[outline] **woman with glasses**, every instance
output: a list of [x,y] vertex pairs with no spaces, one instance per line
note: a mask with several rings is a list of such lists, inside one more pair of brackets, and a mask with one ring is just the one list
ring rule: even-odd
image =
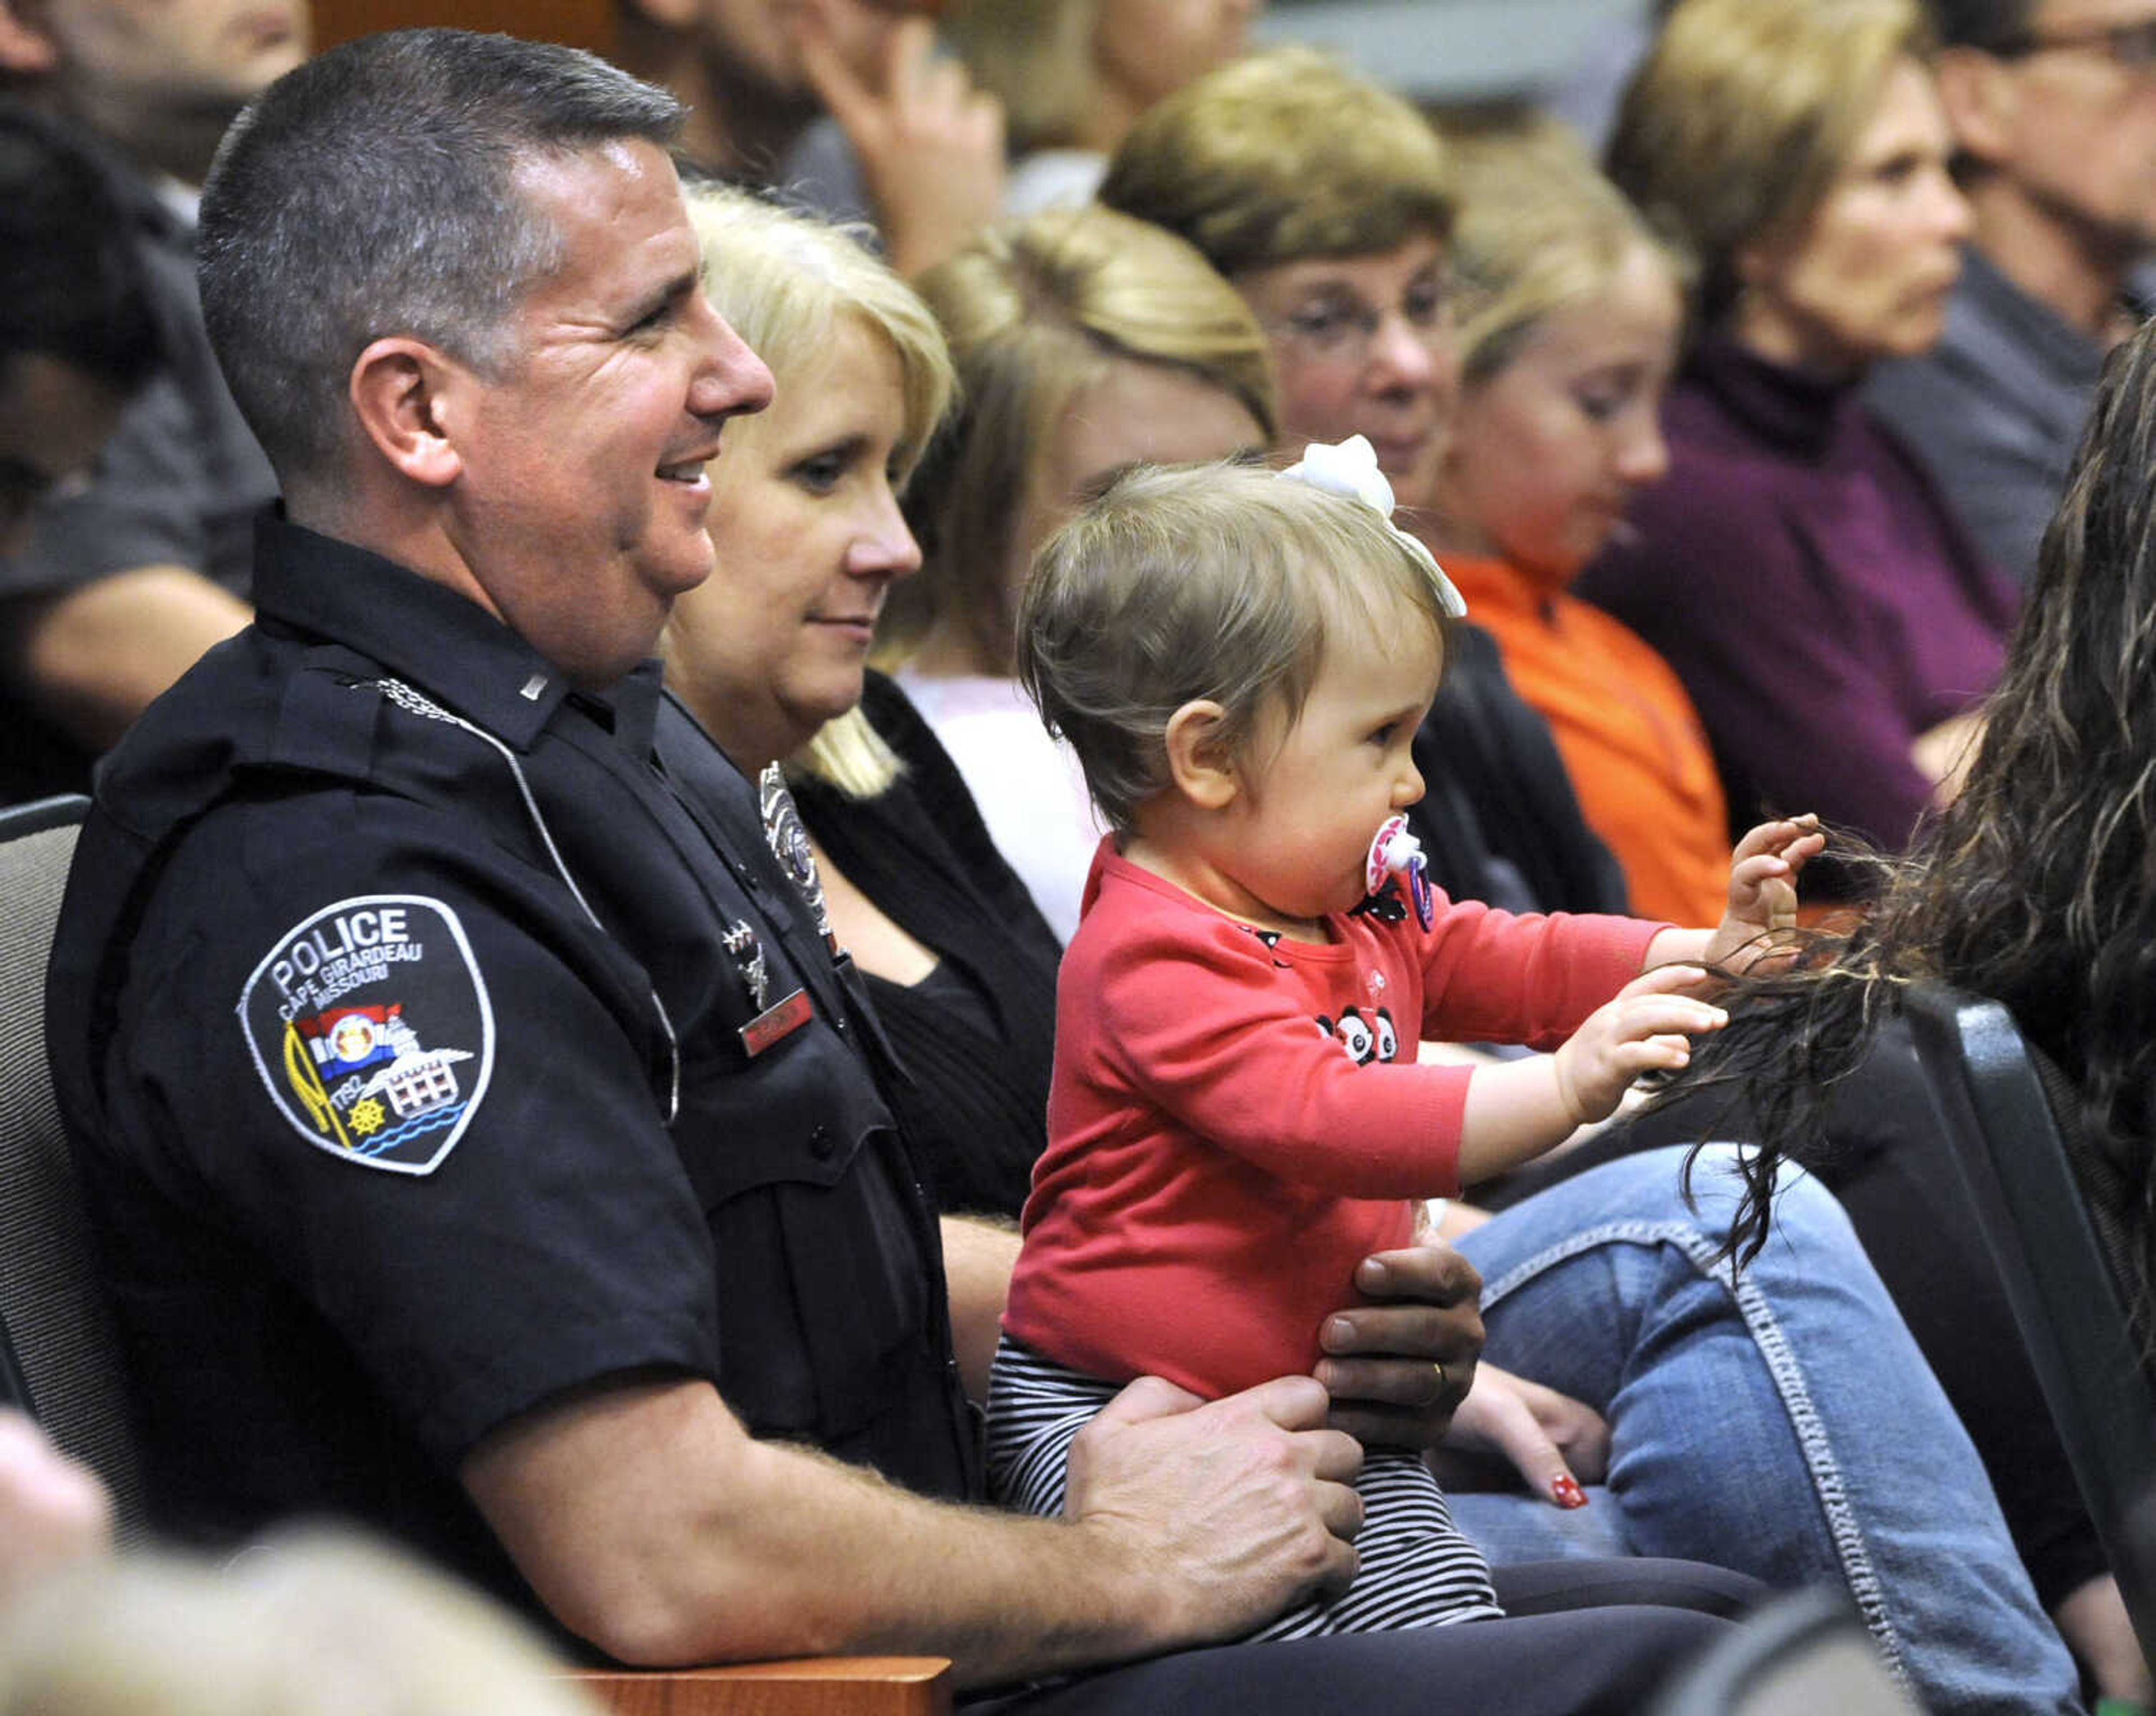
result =
[[1445,266],[1456,205],[1452,172],[1437,135],[1409,104],[1313,49],[1291,47],[1251,56],[1211,74],[1158,105],[1134,127],[1112,159],[1100,200],[1189,239],[1241,294],[1268,336],[1280,384],[1284,443],[1289,447],[1365,435],[1404,510],[1427,507],[1451,428],[1460,379]]
[[1686,0],[1676,9],[1623,101],[1608,154],[1611,175],[1653,220],[1686,240],[1699,261],[1698,331],[1664,411],[1671,473],[1634,500],[1629,531],[1584,578],[1580,592],[1632,626],[1672,663],[1715,742],[1734,826],[1745,826],[1763,804],[1800,804],[1889,850],[1903,847],[1921,814],[1951,794],[1982,697],[1997,676],[2015,603],[2011,586],[1979,555],[1912,455],[1869,414],[1856,389],[1873,363],[1925,351],[1938,339],[1969,227],[1967,206],[1947,172],[1950,139],[1924,54],[1929,44],[1914,0]]
[[[1188,239],[1238,290],[1265,331],[1279,388],[1281,451],[1293,459],[1309,441],[1337,442],[1359,434],[1371,443],[1409,527],[1425,529],[1456,408],[1460,378],[1446,268],[1455,199],[1451,171],[1437,135],[1410,105],[1317,51],[1292,47],[1252,55],[1209,74],[1150,109],[1117,148],[1099,193],[1102,203]],[[1429,794],[1410,817],[1447,891],[1515,908],[1625,911],[1625,877],[1606,846],[1589,830],[1547,724],[1507,681],[1494,640],[1471,617],[1450,646],[1446,679],[1415,749]]]

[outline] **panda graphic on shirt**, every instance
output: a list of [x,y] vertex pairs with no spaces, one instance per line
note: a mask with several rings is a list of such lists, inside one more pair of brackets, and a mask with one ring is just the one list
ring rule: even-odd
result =
[[1321,1033],[1338,1042],[1353,1065],[1366,1066],[1376,1061],[1389,1061],[1396,1058],[1398,1042],[1396,1030],[1389,1009],[1380,1006],[1367,1010],[1352,1004],[1344,1009],[1337,1021],[1319,1015],[1314,1020]]

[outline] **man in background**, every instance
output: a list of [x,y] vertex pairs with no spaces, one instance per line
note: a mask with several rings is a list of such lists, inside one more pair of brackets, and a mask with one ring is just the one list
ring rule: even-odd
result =
[[1955,137],[1958,174],[1974,214],[1974,232],[1940,342],[1925,356],[1881,367],[1868,384],[1867,400],[1929,467],[1985,552],[2020,583],[2029,579],[2044,528],[2056,507],[2105,353],[2136,326],[2146,307],[2129,296],[2132,272],[2156,241],[2156,0],[1930,0],[1943,48],[1936,62],[1940,90]]
[[139,266],[95,161],[60,126],[12,103],[0,102],[0,557],[13,552],[27,540],[33,509],[54,491],[84,480],[128,397],[154,365],[158,351]]
[[126,408],[90,484],[38,506],[27,540],[0,563],[0,803],[84,787],[90,763],[206,648],[246,623],[250,517],[275,491],[270,469],[233,403],[204,335],[194,281],[195,193],[224,128],[245,100],[305,56],[310,21],[302,0],[0,0],[0,74],[10,95],[68,120],[95,142],[117,220],[143,265],[165,364]]

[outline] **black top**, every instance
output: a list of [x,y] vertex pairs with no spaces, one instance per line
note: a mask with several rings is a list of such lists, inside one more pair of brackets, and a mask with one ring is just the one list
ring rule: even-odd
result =
[[[709,1377],[754,1433],[808,1440],[930,1493],[974,1488],[973,1431],[952,1363],[936,1226],[880,1089],[874,1021],[765,846],[753,789],[662,693],[652,663],[600,698],[576,694],[524,641],[459,596],[370,554],[273,521],[256,566],[259,623],[210,654],[139,722],[103,772],[63,908],[49,991],[49,1046],[141,1405],[153,1512],[168,1531],[228,1539],[294,1511],[341,1513],[393,1533],[513,1596],[520,1588],[454,1477],[486,1432],[565,1390],[634,1369]],[[742,1031],[799,990],[792,1030]]]
[[942,962],[929,979],[911,988],[869,975],[866,981],[878,1015],[912,1080],[893,1097],[907,1134],[927,1160],[938,1205],[945,1210],[1018,1215],[1044,1136],[1052,1058],[1058,943],[1022,884],[996,849],[957,768],[900,688],[872,671],[864,689],[863,712],[902,762],[905,772],[889,790],[870,800],[855,800],[812,778],[793,782],[803,819],[837,867],[885,913]]
[[1413,759],[1425,781],[1425,797],[1407,814],[1430,859],[1432,880],[1451,897],[1481,900],[1508,910],[1626,914],[1630,909],[1622,869],[1580,813],[1568,774],[1543,716],[1518,696],[1505,673],[1496,640],[1481,628],[1463,621],[1449,627],[1444,674],[1437,696],[1414,742]]

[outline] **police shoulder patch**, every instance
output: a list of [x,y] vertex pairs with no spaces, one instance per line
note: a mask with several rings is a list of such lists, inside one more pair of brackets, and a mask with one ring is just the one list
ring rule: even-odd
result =
[[350,898],[322,908],[279,938],[247,979],[236,1010],[254,1062],[278,1111],[308,1143],[362,1165],[407,1174],[429,1174],[449,1155],[479,1107],[490,1076],[495,1026],[486,986],[457,916],[445,903],[424,897],[381,895]]

